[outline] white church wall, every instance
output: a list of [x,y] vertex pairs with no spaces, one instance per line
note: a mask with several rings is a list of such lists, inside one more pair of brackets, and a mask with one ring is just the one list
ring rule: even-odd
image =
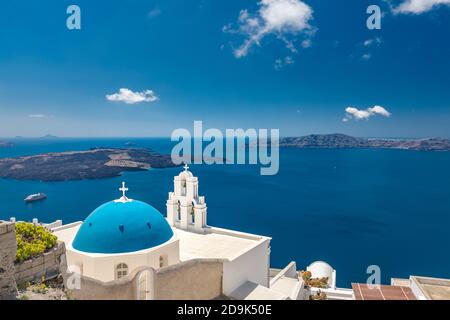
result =
[[223,269],[223,291],[225,295],[229,295],[236,289],[244,283],[248,281],[268,287],[269,283],[269,275],[270,251],[269,246],[270,240],[267,239],[245,253],[230,261],[224,262]]
[[156,269],[160,269],[160,258],[162,255],[164,263],[171,265],[179,263],[179,239],[173,239],[172,241],[158,247],[147,250],[123,254],[88,254],[80,252],[71,248],[67,252],[67,260],[69,267],[74,266],[78,268],[81,274],[104,282],[115,280],[116,276],[116,266],[120,263],[125,263],[128,268],[128,273],[132,272],[136,269],[144,266]]

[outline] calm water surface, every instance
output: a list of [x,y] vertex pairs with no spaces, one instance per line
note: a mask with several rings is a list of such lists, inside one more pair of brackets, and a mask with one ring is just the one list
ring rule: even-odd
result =
[[[349,287],[351,282],[364,281],[367,277],[366,270],[369,265],[380,265],[383,283],[389,283],[390,277],[407,277],[411,274],[450,278],[450,180],[450,153],[391,150],[318,150],[282,149],[280,156],[280,173],[275,176],[260,176],[258,166],[221,166],[194,165],[190,168],[200,180],[200,194],[205,195],[208,208],[208,221],[210,225],[272,236],[271,264],[275,267],[282,267],[294,259],[301,268],[316,260],[326,260],[337,270],[337,285]],[[173,187],[173,176],[179,172],[179,167],[142,172],[126,173],[121,177],[106,179],[48,183],[33,181],[20,181],[0,179],[0,219],[8,219],[12,216],[26,221],[35,217],[48,222],[60,219],[67,223],[83,219],[100,204],[119,197],[118,189],[122,180],[127,182],[130,197],[148,202],[165,214],[165,204],[168,193]],[[159,152],[170,153],[171,145],[167,139],[66,139],[34,140],[18,139],[14,148],[0,150],[0,157],[27,155],[53,151],[84,150],[93,147],[124,147],[124,142],[133,141],[139,147],[149,147]],[[27,194],[45,192],[49,199],[31,204],[24,204],[23,199]]]

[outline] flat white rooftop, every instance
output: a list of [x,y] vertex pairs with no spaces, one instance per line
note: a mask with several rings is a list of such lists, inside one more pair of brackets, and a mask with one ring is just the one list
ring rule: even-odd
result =
[[288,296],[276,291],[272,290],[268,288],[254,283],[249,281],[247,281],[230,294],[230,298],[238,300],[287,300]]
[[290,296],[295,290],[299,284],[299,279],[292,278],[283,276],[273,283],[270,287],[270,289],[282,294],[286,296]]
[[180,260],[184,261],[197,258],[214,259],[219,259],[232,260],[270,238],[237,232],[224,229],[214,228],[210,228],[209,233],[203,234],[195,233],[177,229],[175,229],[180,241]]
[[450,279],[444,279],[427,277],[415,276],[411,276],[410,278],[412,282],[416,284],[417,287],[421,290],[425,297],[429,300],[450,300]]
[[60,227],[53,228],[52,230],[54,234],[58,237],[58,240],[64,242],[66,246],[66,248],[71,248],[71,246],[72,242],[76,235],[76,234],[81,226],[82,222],[77,222],[65,225],[64,225]]

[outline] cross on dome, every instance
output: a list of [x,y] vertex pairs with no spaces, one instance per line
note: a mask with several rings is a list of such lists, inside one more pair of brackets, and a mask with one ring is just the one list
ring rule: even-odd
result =
[[188,171],[189,167],[186,162],[184,166],[185,167],[183,167],[185,171]]
[[122,197],[125,201],[127,199],[126,195],[126,191],[130,190],[125,186],[125,182],[122,182],[122,187],[118,189],[122,192],[122,195],[123,193]]

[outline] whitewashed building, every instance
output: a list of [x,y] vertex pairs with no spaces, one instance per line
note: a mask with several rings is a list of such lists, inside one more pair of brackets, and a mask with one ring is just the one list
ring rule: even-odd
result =
[[[282,293],[271,289],[270,264],[270,244],[271,238],[262,236],[214,227],[207,225],[207,207],[204,195],[200,197],[198,180],[186,165],[183,171],[174,178],[174,191],[169,193],[167,203],[167,219],[151,205],[127,197],[125,182],[120,189],[122,195],[119,199],[103,204],[95,210],[82,222],[78,222],[54,228],[53,233],[66,244],[67,260],[70,273],[81,275],[85,289],[89,288],[89,294],[80,289],[78,298],[167,299],[233,297],[241,299],[249,298],[292,299],[299,298],[303,283],[295,274],[287,286],[283,285]],[[285,278],[281,272],[275,280]],[[105,291],[102,287],[110,289]]]

